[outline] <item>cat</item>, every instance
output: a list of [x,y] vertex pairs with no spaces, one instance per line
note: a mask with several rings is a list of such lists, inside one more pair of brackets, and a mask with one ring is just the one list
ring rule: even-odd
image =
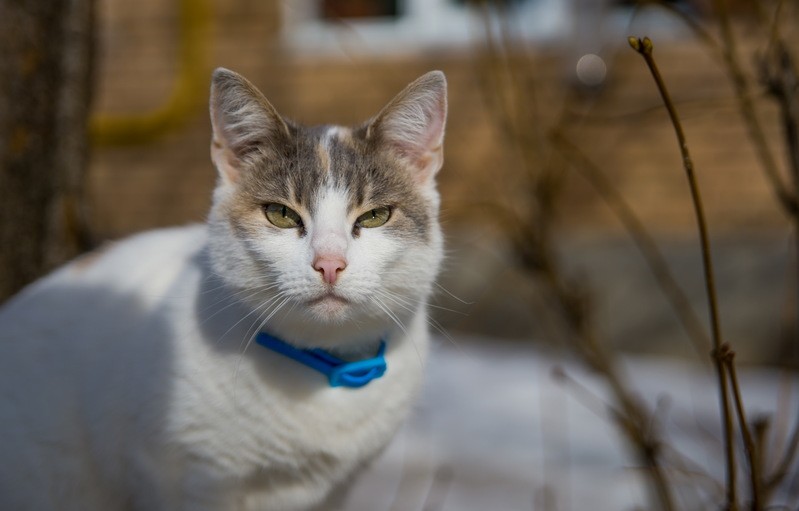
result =
[[[443,141],[447,110],[446,79],[436,70],[411,83],[372,119],[357,127],[326,126],[304,127],[282,117],[251,82],[222,67],[213,73],[211,90],[212,160],[219,173],[207,224],[158,230],[136,235],[76,260],[26,288],[0,310],[0,510],[291,511],[322,505],[334,489],[346,484],[386,445],[409,411],[421,385],[428,344],[427,304],[442,258],[443,243],[438,214],[440,200],[435,180],[443,162]],[[386,366],[373,380],[346,387],[307,365],[257,342],[265,334],[287,349],[352,363],[376,357],[383,349]]]

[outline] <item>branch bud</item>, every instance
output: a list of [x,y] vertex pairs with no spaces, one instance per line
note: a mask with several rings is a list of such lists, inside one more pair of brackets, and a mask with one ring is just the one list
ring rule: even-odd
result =
[[643,55],[651,55],[653,48],[653,43],[649,37],[640,38],[633,36],[628,37],[629,44],[634,50]]

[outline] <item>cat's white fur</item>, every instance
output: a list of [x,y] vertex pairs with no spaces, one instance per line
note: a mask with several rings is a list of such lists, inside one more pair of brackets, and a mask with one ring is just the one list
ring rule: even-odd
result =
[[[322,502],[332,489],[349,479],[385,445],[404,417],[420,385],[428,341],[425,306],[441,257],[441,235],[434,221],[426,244],[403,242],[378,229],[364,229],[357,241],[350,234],[354,219],[343,190],[330,185],[318,188],[317,213],[307,224],[307,235],[265,228],[256,236],[241,240],[225,220],[236,184],[221,167],[209,225],[160,230],[138,235],[69,264],[29,287],[0,310],[0,509],[19,511],[194,510],[286,511],[308,509]],[[330,388],[321,375],[250,342],[259,327],[300,345],[324,346],[351,355],[372,352],[381,336],[387,340],[387,373],[361,389]],[[336,283],[336,294],[350,302],[325,297],[328,290],[311,262],[316,252],[345,254],[348,266]],[[437,211],[439,201],[432,180],[425,178],[422,192]],[[343,127],[328,130],[330,137],[347,132]],[[224,147],[215,146],[216,156],[224,157]],[[443,117],[433,129],[443,133]]]

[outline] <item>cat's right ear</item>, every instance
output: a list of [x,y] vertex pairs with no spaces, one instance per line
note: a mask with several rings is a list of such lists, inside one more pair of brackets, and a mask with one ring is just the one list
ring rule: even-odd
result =
[[235,184],[239,180],[242,169],[249,161],[260,156],[269,156],[281,143],[285,143],[290,137],[290,132],[286,123],[258,89],[242,76],[232,71],[218,67],[213,73],[210,100],[210,114],[213,132],[211,148],[211,156],[223,182],[227,184]]

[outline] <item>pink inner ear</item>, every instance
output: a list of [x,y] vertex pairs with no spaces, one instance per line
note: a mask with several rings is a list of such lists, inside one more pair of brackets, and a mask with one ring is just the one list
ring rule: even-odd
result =
[[437,111],[429,112],[423,130],[416,132],[394,133],[391,142],[395,148],[416,170],[416,180],[421,184],[425,182],[438,171],[442,162],[441,152],[442,148],[444,124],[443,110],[436,108]]
[[221,178],[228,184],[234,184],[238,182],[240,177],[240,173],[238,169],[239,162],[227,147],[215,138],[212,140],[211,151],[212,160],[216,166]]
[[428,140],[426,145],[429,151],[434,151],[439,150],[443,142],[445,110],[441,109],[433,116],[432,116],[429,123],[427,132],[428,136]]
[[428,181],[439,169],[443,161],[442,148],[446,119],[447,106],[446,91],[446,79],[441,71],[431,71],[410,84],[381,111],[367,132],[368,137],[372,135],[372,128],[385,145],[412,166],[420,183]]
[[428,100],[401,105],[387,115],[383,129],[387,140],[402,156],[406,158],[415,166],[421,169],[426,168],[434,154],[440,151],[443,139],[445,107],[440,101],[432,101]]
[[265,154],[272,150],[277,142],[290,138],[289,130],[284,121],[274,108],[256,88],[242,77],[230,71],[219,69],[214,74],[210,106],[213,135],[212,155],[220,171],[233,171],[234,175],[227,176],[232,181],[236,181],[241,164],[254,154]]

